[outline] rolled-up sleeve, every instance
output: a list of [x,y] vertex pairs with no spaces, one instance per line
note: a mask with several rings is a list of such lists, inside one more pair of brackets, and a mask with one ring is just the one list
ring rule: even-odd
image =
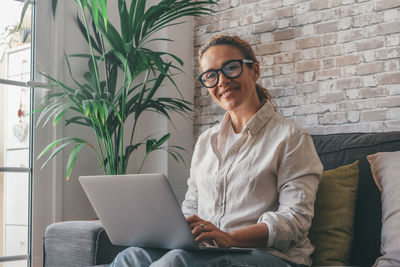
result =
[[306,237],[308,233],[314,213],[314,204],[317,191],[323,168],[315,149],[310,135],[304,133],[292,136],[284,147],[277,173],[277,189],[279,196],[279,206],[277,211],[271,211],[263,213],[257,222],[264,222],[268,226],[270,233],[270,238],[267,245],[282,251],[288,249],[292,243],[297,243]]
[[197,215],[198,207],[198,195],[196,182],[194,180],[192,175],[191,177],[189,177],[187,182],[188,184],[188,190],[186,193],[185,198],[182,204],[182,211],[185,217],[195,214]]
[[199,175],[196,175],[196,165],[197,165],[196,161],[198,157],[199,154],[199,150],[201,146],[199,143],[201,142],[201,136],[200,136],[195,146],[192,159],[190,171],[190,176],[187,181],[188,189],[185,195],[185,198],[182,204],[182,211],[185,217],[193,215],[198,215],[198,188],[196,178]]

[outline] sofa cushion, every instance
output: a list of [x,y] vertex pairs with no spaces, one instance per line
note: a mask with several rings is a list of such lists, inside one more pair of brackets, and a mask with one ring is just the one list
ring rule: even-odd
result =
[[103,228],[99,221],[69,221],[65,222],[61,222],[49,225],[44,231],[43,244],[44,251],[43,266],[50,267],[81,266],[91,266],[96,263],[97,246],[95,240],[97,240],[99,232],[103,231]]
[[354,227],[354,237],[350,261],[350,265],[361,266],[372,266],[380,254],[381,220],[381,206],[380,193],[373,180],[369,164],[365,156],[378,152],[385,151],[395,151],[400,150],[400,131],[395,132],[367,133],[348,133],[321,135],[314,135],[313,138],[315,146],[325,170],[332,169],[359,160],[359,169],[360,173],[359,178],[359,185],[356,203],[356,207]]
[[368,156],[368,160],[370,163],[373,176],[378,187],[382,192],[381,194],[382,204],[382,236],[381,240],[382,242],[381,251],[383,255],[376,261],[376,266],[400,266],[400,193],[399,195],[400,189],[400,151],[395,152],[381,152]]
[[315,248],[313,256],[313,266],[334,266],[348,265],[349,263],[351,248],[353,237],[354,215],[359,176],[358,161],[352,164],[343,166],[323,172],[321,181],[319,185],[317,196],[315,203],[315,214],[313,219],[309,237]]

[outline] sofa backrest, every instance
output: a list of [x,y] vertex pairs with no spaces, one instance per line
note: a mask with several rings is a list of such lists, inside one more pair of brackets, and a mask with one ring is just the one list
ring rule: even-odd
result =
[[360,175],[355,215],[354,236],[353,244],[351,253],[350,264],[357,266],[372,266],[376,259],[380,256],[381,230],[381,199],[380,192],[374,182],[371,172],[369,163],[367,161],[366,156],[377,152],[390,151],[396,151],[400,150],[400,131],[394,132],[368,133],[348,133],[321,135],[316,135],[312,136],[315,146],[325,170],[332,169],[344,165],[352,163],[357,160],[359,160]]

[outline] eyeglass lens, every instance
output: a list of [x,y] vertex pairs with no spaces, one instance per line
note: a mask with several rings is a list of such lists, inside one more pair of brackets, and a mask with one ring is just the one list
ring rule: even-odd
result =
[[[241,74],[242,70],[242,66],[241,61],[231,61],[233,62],[229,62],[226,64],[220,69],[224,75],[228,78],[235,78],[237,77]],[[211,70],[206,72],[201,75],[200,79],[204,86],[209,87],[213,87],[218,83],[219,77],[219,73],[218,75],[219,70]]]

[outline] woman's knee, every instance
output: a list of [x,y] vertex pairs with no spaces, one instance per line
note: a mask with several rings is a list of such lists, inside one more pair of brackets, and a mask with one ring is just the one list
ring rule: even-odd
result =
[[165,254],[163,257],[152,265],[150,266],[159,267],[203,267],[230,266],[231,263],[228,258],[224,256],[224,254],[215,253],[204,251],[190,251],[179,249],[174,249]]
[[180,249],[175,249],[171,250],[162,257],[156,262],[151,266],[164,267],[183,267],[190,266],[188,260],[190,257],[190,252]]
[[144,249],[139,247],[130,247],[126,249],[119,253],[110,266],[115,267],[126,267],[133,266],[146,267],[150,265],[152,261],[151,257],[148,252]]

